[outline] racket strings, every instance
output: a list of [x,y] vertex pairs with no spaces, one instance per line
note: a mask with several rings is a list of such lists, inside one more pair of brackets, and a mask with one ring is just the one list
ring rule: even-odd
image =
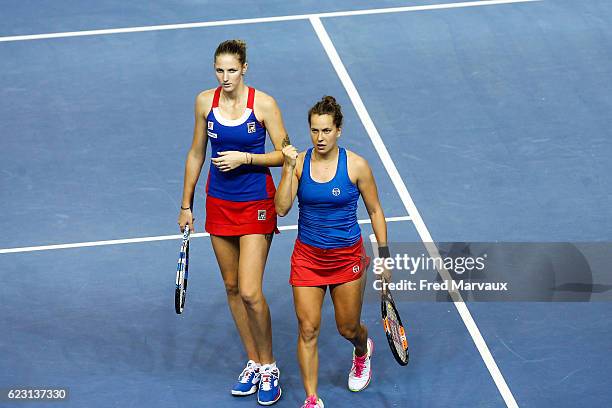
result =
[[389,304],[387,304],[387,317],[389,324],[390,331],[391,333],[396,350],[402,355],[407,348],[407,342],[405,336],[402,332],[403,331],[401,325],[393,307]]

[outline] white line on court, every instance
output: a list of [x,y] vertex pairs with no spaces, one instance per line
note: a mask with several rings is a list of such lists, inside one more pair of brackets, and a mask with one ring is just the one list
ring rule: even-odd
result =
[[34,40],[71,37],[103,35],[140,32],[186,29],[208,27],[234,25],[264,23],[298,20],[305,20],[313,17],[318,18],[366,15],[392,13],[444,9],[472,7],[505,4],[532,2],[542,0],[487,0],[479,1],[439,4],[386,8],[307,14],[270,17],[226,20],[205,22],[159,25],[93,30],[26,35],[10,36],[0,37],[0,42],[8,42]]
[[[0,254],[18,253],[40,251],[90,247],[113,245],[148,242],[171,240],[177,240],[183,238],[181,233],[176,235],[171,235],[121,239],[100,241],[96,241],[76,243],[26,247],[16,248],[0,249]],[[387,217],[385,221],[390,222],[411,221],[410,216],[401,216],[397,217]],[[279,230],[296,230],[298,225],[288,225],[286,226],[278,226]],[[195,233],[191,234],[191,238],[208,237],[209,233]],[[358,224],[371,224],[371,219],[358,220]]]
[[[391,179],[429,254],[433,258],[439,258],[440,254],[393,161],[362,100],[322,22],[318,17],[312,17],[310,21],[331,62],[347,92],[367,132]],[[502,397],[509,408],[519,408],[517,403],[476,324],[461,296],[457,291],[449,291],[455,306],[474,342]],[[445,281],[452,280],[446,268],[437,270]]]

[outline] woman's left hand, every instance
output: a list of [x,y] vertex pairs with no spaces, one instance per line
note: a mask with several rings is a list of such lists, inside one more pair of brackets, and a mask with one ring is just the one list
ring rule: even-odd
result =
[[212,162],[220,171],[225,172],[232,170],[242,165],[247,163],[248,153],[236,151],[224,151],[218,153],[218,157],[210,159]]

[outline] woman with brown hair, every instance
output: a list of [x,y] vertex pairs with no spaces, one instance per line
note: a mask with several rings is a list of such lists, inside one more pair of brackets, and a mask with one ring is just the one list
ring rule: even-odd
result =
[[352,364],[348,378],[348,388],[352,391],[361,391],[369,384],[371,377],[371,358],[374,347],[372,340],[368,338],[368,329],[360,320],[366,276],[365,272],[369,261],[363,245],[360,228],[357,221],[357,202],[361,196],[369,214],[374,232],[383,252],[387,241],[386,221],[379,201],[375,181],[367,161],[358,155],[337,145],[342,131],[343,116],[340,106],[332,96],[326,96],[307,112],[313,148],[298,154],[296,148],[290,145],[283,148],[284,161],[281,180],[275,197],[276,211],[281,216],[287,215],[297,195],[299,204],[298,234],[291,260],[290,282],[293,287],[294,304],[299,327],[298,344],[298,358],[307,398],[302,408],[323,408],[324,404],[317,394],[318,370],[318,349],[317,345],[323,300],[328,286],[333,301],[337,328],[340,334],[353,345]]

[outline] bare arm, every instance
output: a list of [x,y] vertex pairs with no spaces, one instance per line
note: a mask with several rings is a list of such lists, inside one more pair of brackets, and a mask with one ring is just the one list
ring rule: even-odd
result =
[[274,98],[258,90],[255,105],[255,111],[260,117],[266,128],[272,142],[275,148],[275,151],[263,154],[252,154],[252,164],[262,166],[273,167],[282,166],[284,161],[282,151],[283,147],[290,145],[289,137],[285,128],[281,112]]
[[298,170],[298,166],[303,165],[303,153],[298,155],[297,151],[294,146],[289,145],[284,147],[282,151],[284,158],[284,162],[282,170],[282,176],[275,195],[275,208],[278,215],[282,217],[286,215],[291,208],[296,196],[299,183]]
[[[373,229],[375,234],[379,249],[379,258],[388,257],[387,227],[385,217],[379,199],[376,184],[370,167],[366,160],[354,154],[351,154],[352,158],[349,162],[349,167],[355,170],[354,171],[357,185],[371,220]],[[380,277],[387,282],[391,282],[392,271],[384,268]],[[386,292],[386,286],[383,286],[383,292]]]
[[211,103],[210,99],[209,90],[199,94],[196,99],[195,106],[195,120],[192,144],[187,155],[185,169],[181,208],[189,208],[189,210],[180,209],[179,220],[179,224],[182,232],[186,224],[190,226],[190,230],[194,231],[193,222],[193,216],[191,210],[195,188],[200,175],[206,154],[207,141],[208,137],[206,131],[206,115],[210,108]]
[[354,170],[354,174],[357,186],[359,190],[371,220],[373,229],[379,247],[387,246],[387,227],[384,213],[379,200],[376,184],[370,167],[366,160],[355,154],[351,154],[351,170]]

